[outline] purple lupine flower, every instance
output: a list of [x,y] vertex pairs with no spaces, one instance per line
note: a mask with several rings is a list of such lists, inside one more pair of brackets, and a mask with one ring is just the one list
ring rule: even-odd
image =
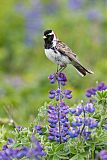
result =
[[72,108],[68,111],[73,114],[76,112],[76,109],[74,108]]
[[15,11],[17,12],[21,12],[22,13],[24,9],[24,7],[22,3],[20,2],[18,2],[15,6]]
[[59,5],[58,1],[54,0],[56,1],[50,1],[44,5],[45,8],[44,9],[46,12],[46,14],[52,14],[56,13],[59,7]]
[[57,79],[60,83],[61,81],[61,85],[65,85],[65,84],[67,80],[66,75],[64,73],[61,72],[57,73],[55,75],[55,73],[48,76],[48,78],[50,81],[50,83],[55,83]]
[[81,115],[82,111],[83,113],[83,108],[80,104],[76,109],[75,115],[77,116]]
[[52,84],[56,82],[56,75],[54,74],[52,74],[48,76],[48,80],[49,79],[51,84]]
[[81,8],[83,4],[83,0],[69,0],[68,3],[69,7],[73,10],[76,10]]
[[55,98],[55,94],[50,94],[49,97],[50,99],[54,99]]
[[31,6],[27,8],[27,6],[24,6],[24,4],[18,2],[18,4],[16,4],[15,8],[18,13],[19,11],[22,15],[23,13],[23,15],[25,19],[25,43],[28,45],[26,46],[30,46],[33,45],[35,34],[37,37],[39,31],[40,32],[42,29],[42,17],[41,15],[42,11],[41,13],[42,9],[42,3],[41,5],[40,1],[36,0],[37,1],[32,0],[29,5]]
[[7,146],[8,145],[15,143],[15,140],[11,138],[8,138]]
[[100,10],[92,9],[88,11],[87,14],[87,18],[92,21],[102,21],[103,17],[103,16]]
[[104,127],[104,129],[106,129],[107,131],[107,123]]
[[56,98],[56,101],[59,101],[61,97],[62,100],[64,97],[68,99],[71,99],[72,97],[71,92],[73,92],[69,90],[65,90],[63,93],[59,88],[56,90],[50,90],[49,93],[49,98],[52,99]]
[[95,111],[95,108],[92,103],[88,103],[84,106],[84,110],[91,113]]
[[33,43],[34,36],[38,34],[38,31],[39,33],[42,29],[42,19],[41,15],[42,11],[41,13],[42,9],[42,5],[41,2],[37,0],[37,1],[32,0],[30,6],[31,4],[31,8],[25,10],[27,11],[24,13],[25,19],[26,36],[26,41],[27,45],[32,45]]
[[[61,102],[55,106],[51,106],[51,108],[49,105],[48,114],[48,122],[50,123],[49,126],[50,126],[49,129],[49,137],[48,135],[49,140],[54,140],[58,142],[60,141],[60,138],[62,142],[66,142],[67,140],[68,131],[70,126],[68,120],[67,115],[69,111],[69,106],[66,106],[64,102]],[[60,121],[60,131],[59,133],[59,128],[58,130],[59,126],[58,127],[59,123]]]
[[22,126],[16,126],[16,129],[19,131],[25,127]]
[[23,82],[20,76],[7,76],[5,80],[5,82],[9,84],[10,86],[10,84],[14,87],[20,87],[23,83]]
[[83,131],[82,130],[82,135],[85,139],[89,139],[89,137],[91,133],[92,132],[88,131],[89,130],[85,127]]
[[[84,137],[85,140],[89,138],[89,136],[91,133],[90,129],[93,129],[98,126],[98,122],[95,120],[97,119],[91,118],[86,117],[87,113],[86,115],[86,112],[91,113],[89,112],[94,112],[95,108],[94,108],[93,104],[88,102],[85,106],[80,105],[76,106],[78,107],[74,109],[70,109],[69,112],[73,114],[74,114],[73,118],[74,116],[74,118],[73,119],[71,123],[72,130],[73,128],[75,132],[75,129],[78,129],[78,134],[76,134],[77,137],[79,135]],[[70,137],[73,138],[75,137],[75,133],[74,135],[72,132],[68,132],[70,133]],[[83,118],[82,116],[83,114]],[[76,116],[75,118],[74,115],[75,117]]]
[[[32,159],[32,158],[40,160],[42,156],[45,156],[46,154],[43,150],[43,148],[40,143],[40,141],[36,141],[35,138],[33,143],[32,141],[33,145],[32,146],[34,147],[29,148],[29,149],[26,155],[27,158]],[[33,136],[33,138],[34,138],[34,137]]]
[[43,132],[42,131],[42,127],[40,125],[36,125],[34,128],[36,129],[37,133],[41,135]]
[[103,150],[99,152],[101,153],[98,154],[98,157],[102,160],[107,160],[107,150]]
[[27,147],[22,147],[17,153],[15,157],[15,158],[20,159],[27,156],[28,152],[29,152],[29,148]]
[[64,93],[67,95],[71,94],[72,91],[70,90],[64,90]]
[[38,158],[46,155],[44,151],[43,152],[43,147],[41,146],[40,141],[36,141],[36,146],[34,150],[34,154],[35,158]]
[[10,145],[15,142],[14,139],[10,138],[8,138],[7,146],[8,145]]
[[72,97],[71,92],[73,91],[69,90],[64,90],[64,94],[67,99],[71,99]]
[[86,91],[86,95],[87,97],[91,97],[92,95],[96,95],[97,90],[98,91],[102,91],[107,89],[107,84],[106,86],[104,82],[100,82],[102,83],[98,84],[98,86],[94,88],[89,89]]
[[102,82],[95,88],[99,91],[102,91],[107,89],[107,84],[106,86],[104,82]]
[[84,120],[84,124],[90,128],[93,129],[98,126],[98,121],[97,123],[96,119],[92,118],[85,118]]
[[74,121],[71,123],[72,127],[76,127],[77,125],[78,124]]
[[71,139],[72,138],[78,137],[78,136],[80,132],[80,130],[78,129],[72,128],[71,131],[68,132]]
[[39,125],[37,125],[36,124],[35,129],[40,130],[43,128]]
[[83,119],[78,117],[76,119],[75,117],[76,123],[78,127],[82,125],[83,121]]
[[57,80],[58,84],[58,89],[56,90],[50,90],[49,93],[49,98],[54,99],[52,98],[56,98],[56,101],[60,101],[55,105],[57,106],[54,106],[50,105],[48,109],[48,115],[49,119],[48,117],[49,127],[49,132],[48,132],[49,134],[48,139],[50,140],[54,140],[61,143],[64,142],[66,142],[68,139],[70,124],[68,120],[67,114],[69,113],[69,106],[65,105],[64,101],[63,103],[63,98],[71,99],[72,97],[71,92],[73,91],[69,90],[66,90],[62,91],[60,86],[65,84],[67,80],[67,79],[64,73],[60,72],[59,73],[53,74],[52,74],[48,77],[50,81],[50,83],[55,83]]
[[97,90],[95,89],[97,88],[90,88],[92,89],[88,89],[86,92],[86,96],[88,97],[92,97],[90,96],[95,95]]
[[62,91],[58,88],[56,91],[56,96],[55,94],[56,98],[56,102],[57,100],[58,102],[61,96],[63,99]]
[[70,124],[72,124],[72,128],[73,127],[79,126],[78,127],[82,126],[83,122],[83,119],[81,118],[75,118],[73,122]]
[[2,148],[2,150],[5,150],[9,147],[7,145],[3,145]]
[[49,140],[55,140],[55,136],[57,132],[57,124],[58,120],[57,109],[57,105],[56,107],[51,105],[50,105],[48,109],[48,118],[49,116],[48,122],[50,123],[49,126],[50,126],[49,131],[49,137],[48,135]]
[[85,126],[87,126],[91,123],[91,119],[89,118],[84,118],[84,122]]
[[49,93],[51,94],[55,94],[57,92],[54,90],[50,90]]
[[90,118],[90,120],[88,124],[88,127],[92,129],[93,129],[98,126],[98,123],[95,119],[91,118]]
[[40,143],[40,141],[37,141],[35,138],[34,134],[32,134],[31,141],[31,147],[21,146],[23,147],[18,148],[14,148],[14,150],[11,146],[10,148],[9,145],[12,144],[14,140],[10,138],[8,139],[9,143],[9,144],[7,147],[7,145],[3,146],[1,151],[0,152],[0,160],[6,160],[17,159],[21,159],[25,157],[28,158],[35,158],[39,160],[40,158],[41,160],[41,157],[46,155],[46,154],[43,150],[43,148]]
[[52,141],[53,140],[55,140],[55,136],[50,135],[49,137],[48,135],[48,139]]
[[65,114],[65,116],[68,112],[69,114],[69,106],[66,106],[64,102],[60,102],[59,106],[60,104],[60,111],[62,115]]
[[67,81],[66,75],[64,73],[60,72],[59,72],[57,76],[58,81],[62,82],[61,83],[61,85],[65,85],[65,84]]

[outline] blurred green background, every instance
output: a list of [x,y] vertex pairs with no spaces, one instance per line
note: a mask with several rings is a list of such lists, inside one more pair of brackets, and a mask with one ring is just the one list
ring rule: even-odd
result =
[[85,93],[86,89],[90,87],[95,86],[96,82],[105,81],[106,83],[107,77],[107,0],[39,0],[11,0],[3,1],[1,0],[0,3],[0,119],[11,118],[19,124],[29,124],[29,122],[33,121],[37,114],[38,108],[42,106],[46,100],[49,103],[48,94],[49,89],[57,87],[54,85],[50,85],[48,79],[48,75],[55,72],[56,66],[45,57],[43,45],[44,45],[43,38],[42,38],[44,30],[49,29],[53,29],[60,39],[66,43],[67,43],[78,56],[82,64],[93,71],[94,71],[94,75],[89,75],[83,78],[77,74],[76,70],[71,66],[68,67],[65,72],[66,72],[68,79],[67,89],[73,89],[73,98],[70,103],[70,105],[79,101],[85,98]]

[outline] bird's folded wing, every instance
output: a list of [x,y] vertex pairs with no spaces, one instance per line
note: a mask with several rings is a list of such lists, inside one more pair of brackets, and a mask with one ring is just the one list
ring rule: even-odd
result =
[[76,57],[76,54],[72,52],[72,51],[67,45],[62,42],[58,40],[56,44],[56,49],[61,53],[69,57],[70,59],[71,57],[71,60]]
[[56,49],[61,53],[66,56],[68,56],[71,61],[72,65],[77,69],[82,76],[85,76],[86,74],[87,73],[92,74],[93,72],[87,69],[81,64],[77,58],[75,53],[72,52],[72,51],[67,45],[60,41],[57,41],[56,45]]

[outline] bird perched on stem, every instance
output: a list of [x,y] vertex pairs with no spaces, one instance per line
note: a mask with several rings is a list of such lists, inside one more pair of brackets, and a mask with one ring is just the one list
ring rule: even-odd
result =
[[[45,45],[44,43],[45,53],[48,58],[48,59],[57,64],[57,68],[57,72],[61,71],[66,68],[67,64],[72,64],[79,73],[81,76],[85,76],[87,73],[92,74],[94,73],[92,71],[87,69],[81,64],[77,58],[75,53],[73,53],[71,49],[64,43],[58,39],[57,38],[55,34],[52,30],[46,30],[44,33],[43,40],[44,38]],[[60,67],[59,69],[58,67],[59,65]]]

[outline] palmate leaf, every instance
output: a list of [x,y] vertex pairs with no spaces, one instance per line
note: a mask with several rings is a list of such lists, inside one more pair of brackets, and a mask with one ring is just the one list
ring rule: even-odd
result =
[[77,160],[78,159],[78,155],[76,155],[74,156],[69,160]]
[[86,156],[79,154],[74,156],[69,160],[86,160]]
[[49,159],[56,160],[69,160],[69,157],[68,156],[58,155],[57,153],[50,156],[52,157]]
[[101,136],[97,142],[98,143],[102,143],[107,144],[107,136],[102,136],[102,138]]
[[55,153],[53,151],[49,151],[48,154],[49,155],[53,155]]
[[65,151],[63,150],[62,152],[60,151],[56,153],[58,156],[59,157],[68,157],[68,156],[70,153],[70,151]]
[[98,99],[100,99],[104,96],[103,95],[102,91],[97,91],[96,95]]
[[98,104],[101,104],[106,105],[107,103],[107,90],[102,90],[104,91],[97,91],[97,92],[96,96],[98,100]]
[[54,155],[52,159],[53,160],[59,160],[59,157],[56,155]]
[[59,144],[55,151],[57,152],[63,150],[64,148],[64,143],[60,144]]
[[104,91],[103,92],[103,97],[107,98],[107,90],[106,90]]
[[77,155],[77,152],[75,148],[72,148],[70,151],[71,153],[75,155],[76,153]]
[[61,155],[63,156],[59,155],[61,156],[58,155],[58,158],[62,160],[65,159],[65,160],[69,160],[69,157],[65,156]]

